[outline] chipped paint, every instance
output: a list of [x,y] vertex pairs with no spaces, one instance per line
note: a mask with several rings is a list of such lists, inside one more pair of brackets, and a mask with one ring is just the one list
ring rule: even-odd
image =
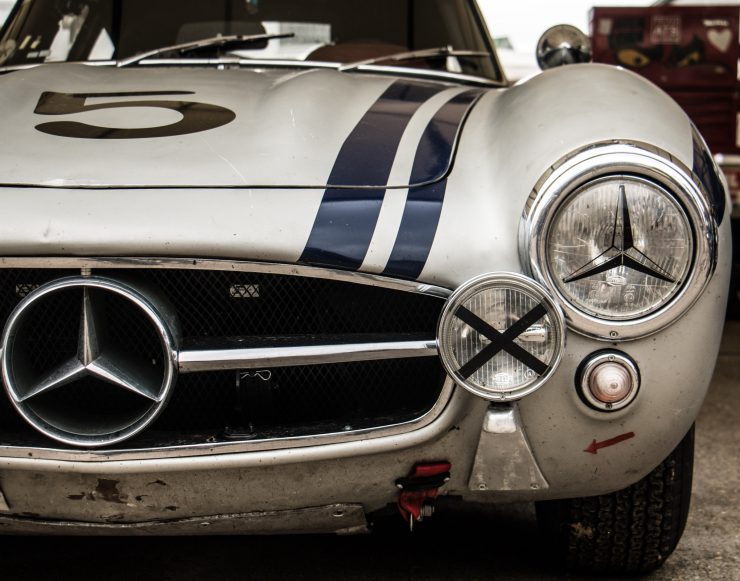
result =
[[147,486],[157,485],[160,486],[167,486],[167,483],[159,479],[155,480],[155,481],[147,483]]
[[99,500],[117,504],[127,504],[127,506],[134,506],[136,505],[127,503],[128,495],[122,494],[118,487],[119,481],[115,480],[99,478],[95,489],[91,491],[82,491],[79,493],[67,495],[67,499],[75,501],[95,501]]
[[118,488],[119,481],[107,479],[98,479],[98,484],[94,493],[96,498],[100,498],[103,501],[120,504],[126,504],[127,496],[121,494]]

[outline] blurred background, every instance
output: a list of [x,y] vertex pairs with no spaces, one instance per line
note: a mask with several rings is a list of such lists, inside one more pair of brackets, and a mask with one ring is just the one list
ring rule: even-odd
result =
[[641,7],[657,5],[691,6],[698,5],[739,5],[739,0],[609,0],[600,2],[596,0],[560,0],[556,2],[544,2],[533,0],[526,0],[517,2],[502,0],[478,0],[492,34],[496,42],[499,56],[510,80],[517,80],[539,71],[535,56],[536,45],[543,32],[548,28],[557,24],[570,24],[589,34],[591,9],[597,6],[624,7]]

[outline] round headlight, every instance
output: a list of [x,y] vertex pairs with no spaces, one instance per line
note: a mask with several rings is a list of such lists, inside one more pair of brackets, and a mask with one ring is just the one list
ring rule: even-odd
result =
[[536,390],[552,375],[560,360],[564,344],[564,318],[559,308],[540,285],[521,275],[507,273],[486,275],[472,280],[460,287],[448,300],[440,319],[438,331],[438,343],[441,359],[448,373],[460,386],[486,399],[505,401],[518,399]]
[[609,143],[586,149],[556,164],[538,183],[526,208],[520,232],[522,257],[529,264],[536,279],[555,292],[571,327],[587,336],[614,341],[640,338],[658,331],[682,316],[704,291],[716,264],[716,228],[706,194],[692,172],[662,151],[639,144]]
[[693,233],[686,214],[677,201],[664,189],[646,180],[628,176],[610,176],[587,184],[571,195],[558,209],[548,231],[546,249],[547,267],[558,290],[569,302],[587,314],[606,319],[627,320],[639,318],[660,309],[675,296],[685,282],[693,257]]

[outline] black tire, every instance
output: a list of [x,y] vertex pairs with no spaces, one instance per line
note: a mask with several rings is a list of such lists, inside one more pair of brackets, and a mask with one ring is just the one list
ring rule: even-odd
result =
[[661,566],[676,547],[684,530],[689,511],[692,481],[694,445],[694,426],[670,455],[656,468],[636,484],[613,493],[592,497],[540,502],[536,506],[538,522],[547,551],[566,570],[576,573],[611,575],[647,573]]

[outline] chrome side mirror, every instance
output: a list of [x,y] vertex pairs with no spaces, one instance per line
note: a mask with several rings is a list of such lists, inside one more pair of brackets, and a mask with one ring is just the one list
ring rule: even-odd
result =
[[589,37],[576,27],[569,25],[556,25],[545,32],[540,39],[537,46],[537,60],[541,69],[545,70],[563,65],[590,62],[592,57],[591,42]]

